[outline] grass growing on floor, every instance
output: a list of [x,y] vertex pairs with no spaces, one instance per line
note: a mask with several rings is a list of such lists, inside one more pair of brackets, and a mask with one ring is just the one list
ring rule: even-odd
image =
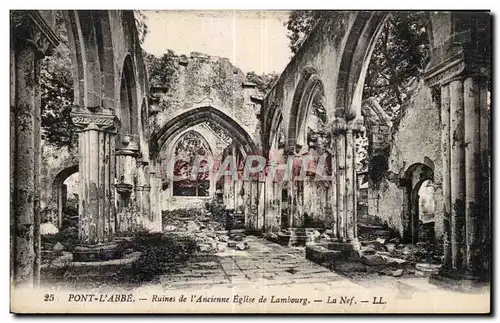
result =
[[168,272],[174,269],[180,264],[185,263],[195,252],[197,248],[197,244],[195,240],[189,237],[172,234],[167,235],[162,233],[138,233],[134,238],[129,241],[119,242],[118,251],[125,253],[126,250],[141,252],[141,256],[130,271],[120,273],[118,279],[125,279],[129,282],[140,282],[151,281]]

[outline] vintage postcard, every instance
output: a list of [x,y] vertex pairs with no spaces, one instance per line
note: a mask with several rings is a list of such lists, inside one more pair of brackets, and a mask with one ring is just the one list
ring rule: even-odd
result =
[[10,213],[11,313],[491,313],[492,230],[490,209],[492,20],[490,11],[183,10],[10,10]]

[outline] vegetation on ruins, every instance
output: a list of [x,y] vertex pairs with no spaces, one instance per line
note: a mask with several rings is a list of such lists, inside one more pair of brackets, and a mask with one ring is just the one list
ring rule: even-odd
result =
[[147,22],[147,17],[142,10],[134,10],[134,15],[136,27],[139,38],[140,44],[142,45],[149,31],[148,29]]
[[49,144],[58,148],[65,147],[72,148],[76,146],[77,142],[77,134],[71,119],[70,113],[73,105],[74,95],[73,89],[71,53],[68,44],[68,38],[63,18],[59,14],[56,17],[56,28],[61,41],[60,45],[56,49],[53,55],[45,57],[41,62],[40,71],[41,109],[41,115],[42,139]]
[[266,73],[259,75],[255,72],[251,71],[246,74],[246,79],[248,82],[256,84],[257,89],[264,95],[266,95],[271,89],[279,78],[279,74],[274,72],[272,73]]
[[[391,12],[378,38],[371,59],[365,81],[364,92],[364,97],[375,97],[390,116],[394,119],[400,119],[403,113],[400,109],[411,91],[413,81],[421,77],[429,58],[429,44],[425,21],[424,12],[412,11]],[[336,19],[338,12],[328,11],[298,10],[292,11],[286,24],[288,31],[287,36],[290,42],[290,47],[293,53],[297,52],[309,34],[320,20],[332,21]]]
[[[403,117],[410,98],[423,74],[429,55],[429,42],[425,22],[425,13],[414,11],[402,11],[391,13],[381,31],[374,48],[366,75],[363,94],[365,98],[374,97],[391,118],[393,123],[392,133],[396,132],[400,122]],[[297,53],[307,37],[313,30],[320,20],[337,28],[342,28],[343,17],[342,12],[332,11],[295,10],[291,12],[286,25],[288,31],[289,45],[293,53]],[[387,160],[390,150],[379,160],[368,160],[367,151],[368,143],[366,138],[357,138],[356,151],[356,158],[358,165],[358,170],[364,171],[370,163],[370,176],[376,183],[380,180],[387,169]]]
[[197,245],[195,240],[188,236],[182,236],[173,234],[138,232],[131,240],[124,240],[118,245],[117,252],[125,254],[129,251],[139,251],[141,254],[138,260],[134,265],[131,271],[119,272],[115,278],[118,282],[125,280],[130,283],[138,283],[147,281],[151,281],[162,275],[175,270],[189,259],[197,251]]
[[[61,42],[54,52],[52,56],[48,56],[43,59],[40,66],[41,113],[42,139],[47,143],[57,148],[66,147],[70,149],[76,147],[77,143],[77,134],[76,129],[72,122],[70,114],[73,106],[74,96],[72,74],[72,68],[71,53],[68,44],[68,37],[63,15],[58,11],[56,17],[56,31]],[[136,27],[142,44],[148,32],[147,22],[147,18],[142,11],[135,11]],[[167,72],[165,78],[169,78]]]
[[177,68],[175,58],[176,56],[174,50],[167,49],[167,51],[160,57],[147,53],[143,51],[143,56],[145,64],[147,71],[149,86],[152,87],[166,87],[167,91],[172,83],[176,80],[177,74]]

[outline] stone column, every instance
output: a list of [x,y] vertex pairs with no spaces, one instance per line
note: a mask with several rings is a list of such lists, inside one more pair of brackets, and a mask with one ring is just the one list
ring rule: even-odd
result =
[[345,121],[339,119],[335,122],[333,131],[336,160],[335,179],[334,183],[336,184],[336,200],[334,204],[336,204],[336,221],[336,230],[335,237],[339,241],[345,241],[347,238],[347,233],[345,217],[345,177],[346,179],[345,166],[346,161],[345,158],[345,135],[347,128]]
[[338,188],[337,167],[338,169],[337,163],[336,140],[333,136],[332,145],[331,168],[332,175],[331,173],[332,180],[330,200],[331,210],[331,219],[332,223],[331,227],[332,231],[332,237],[337,240],[338,236],[338,209],[337,200]]
[[233,210],[234,212],[235,206],[235,195],[234,197],[235,189],[235,184],[232,177],[233,176],[227,175],[225,176],[224,177],[224,188],[223,186],[224,194],[224,203],[227,210]]
[[358,230],[357,225],[358,221],[357,208],[358,190],[359,192],[358,185],[356,163],[356,150],[355,139],[357,135],[365,131],[363,119],[361,116],[357,116],[356,119],[349,121],[347,125],[346,140],[346,203],[348,235],[347,236],[349,241],[357,248],[359,248],[358,243]]
[[451,238],[452,260],[452,269],[462,269],[465,253],[465,181],[464,118],[463,83],[462,78],[451,82],[449,86],[450,90],[450,161],[450,187],[451,201],[452,205],[451,210]]
[[442,187],[444,218],[444,262],[440,274],[445,277],[465,279],[478,279],[487,269],[482,260],[489,255],[483,253],[488,242],[489,208],[482,208],[484,203],[489,201],[489,193],[482,189],[487,181],[483,174],[489,171],[489,165],[484,163],[485,150],[489,149],[489,145],[482,141],[483,132],[489,134],[489,129],[481,126],[486,104],[487,83],[484,77],[463,73],[464,66],[462,62],[461,68],[448,70],[445,78],[441,77],[427,78],[430,85],[435,84],[440,87],[441,97],[441,120],[442,126],[441,141],[443,165],[443,183]]
[[244,184],[246,198],[248,201],[246,202],[248,215],[245,216],[249,218],[248,221],[249,228],[253,231],[260,231],[263,226],[263,217],[259,216],[258,208],[259,202],[259,182],[254,179],[250,179],[249,181],[245,181]]
[[263,194],[264,203],[263,210],[265,218],[265,231],[270,232],[277,231],[279,227],[280,219],[280,210],[281,196],[278,183],[275,174],[271,174],[270,170],[276,162],[272,160],[268,161],[267,171],[265,179],[265,190]]
[[148,220],[148,221],[152,221],[150,210],[150,190],[151,192],[149,169],[148,162],[140,160],[137,164],[137,183],[135,188],[136,192],[136,201],[141,217]]
[[445,267],[451,266],[451,258],[452,254],[451,249],[451,225],[450,221],[451,209],[450,174],[450,98],[449,85],[447,84],[441,87],[441,125],[442,123],[441,134],[442,167],[443,207],[444,235],[443,239],[444,255],[443,263]]
[[[358,119],[353,120],[348,123],[341,119],[337,119],[334,123],[333,131],[335,150],[335,159],[334,179],[332,185],[336,185],[336,197],[333,202],[333,209],[337,209],[333,217],[335,225],[334,238],[339,242],[338,247],[343,249],[348,248],[356,251],[359,247],[357,237],[357,200],[356,196],[357,192],[356,166],[355,149],[355,133],[363,131],[362,120]],[[346,242],[349,246],[340,246]]]
[[14,11],[10,12],[11,36],[11,163],[11,244],[13,249],[11,258],[14,283],[18,285],[34,286],[39,280],[40,250],[40,237],[39,233],[40,221],[39,175],[40,155],[40,104],[39,75],[40,59],[51,54],[51,50],[58,45],[58,39],[45,20],[37,11]]
[[[486,79],[475,76],[465,78],[463,87],[464,93],[464,118],[465,122],[464,127],[465,155],[465,181],[466,185],[465,206],[466,235],[465,240],[467,247],[465,261],[467,270],[470,274],[477,275],[481,269],[483,242],[480,238],[484,235],[488,235],[488,231],[484,232],[483,226],[488,213],[481,210],[481,204],[487,200],[482,198],[482,167],[485,167],[481,163],[481,109],[482,105],[486,106],[487,85]],[[483,129],[487,134],[489,129]],[[486,178],[484,182],[489,181]]]
[[354,196],[356,192],[355,172],[354,161],[355,161],[354,154],[355,145],[354,141],[353,130],[351,126],[349,125],[346,132],[346,142],[345,165],[345,174],[346,172],[345,181],[345,208],[346,216],[345,214],[346,236],[347,240],[350,241],[356,238],[356,234],[357,228],[355,221],[355,217],[356,209],[354,203],[355,199]]
[[138,205],[134,190],[136,184],[137,168],[137,158],[139,155],[139,148],[135,137],[130,135],[125,135],[118,149],[116,149],[116,169],[118,182],[116,185],[116,189],[118,194],[117,203],[117,218],[116,229],[118,234],[121,234],[135,231],[138,223],[137,215]]
[[264,197],[266,193],[266,184],[265,179],[259,179],[257,183],[256,184],[257,187],[255,199],[256,199],[256,204],[258,220],[258,230],[264,232],[266,229],[265,223],[266,219],[265,208],[265,202]]
[[93,261],[111,259],[115,256],[115,246],[114,242],[115,222],[114,186],[115,176],[115,142],[117,123],[117,119],[113,112],[104,108],[92,109],[75,108],[71,113],[73,122],[79,129],[79,173],[80,177],[79,190],[79,245],[75,247],[74,256],[74,261]]
[[161,175],[153,164],[149,172],[150,176],[150,211],[151,221],[160,225],[161,228],[162,221],[160,202],[161,179]]

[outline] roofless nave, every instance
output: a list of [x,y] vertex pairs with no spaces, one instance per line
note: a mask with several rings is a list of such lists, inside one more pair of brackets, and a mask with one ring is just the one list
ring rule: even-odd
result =
[[[364,100],[363,87],[375,42],[389,12],[346,12],[341,24],[331,24],[327,18],[319,23],[287,66],[270,92],[263,94],[245,79],[245,74],[225,59],[198,54],[174,57],[177,68],[176,76],[168,87],[149,87],[133,11],[63,11],[71,53],[74,100],[72,120],[78,131],[78,152],[61,153],[58,164],[46,164],[41,155],[39,72],[40,61],[58,46],[59,38],[54,29],[55,11],[11,11],[11,220],[12,276],[16,284],[37,284],[40,279],[41,252],[40,231],[42,213],[59,228],[62,224],[62,184],[68,176],[79,171],[78,243],[73,252],[74,261],[93,261],[113,258],[118,238],[147,226],[165,228],[161,212],[191,206],[202,207],[208,199],[220,198],[228,214],[242,214],[246,231],[257,233],[278,233],[284,229],[305,228],[311,220],[331,230],[331,249],[356,252],[359,248],[359,231],[361,188],[355,160],[357,137],[368,134],[373,154],[405,138],[405,129],[427,128],[420,134],[412,133],[405,143],[410,151],[401,150],[390,162],[386,187],[397,200],[392,206],[377,205],[385,196],[374,187],[367,195],[368,214],[392,214],[384,219],[409,242],[419,242],[419,189],[431,181],[434,188],[435,235],[443,237],[443,257],[440,275],[462,279],[489,278],[490,252],[486,247],[490,242],[490,125],[487,94],[490,75],[490,52],[484,41],[489,42],[490,18],[486,13],[440,12],[428,14],[430,58],[420,89],[429,100],[415,103],[397,136],[385,142],[391,123],[378,104]],[[279,181],[265,177],[250,178],[245,181],[215,181],[203,176],[192,181],[176,182],[165,171],[165,160],[194,142],[202,149],[202,155],[232,157],[238,166],[249,156],[261,156],[271,164],[300,156],[326,157],[332,177],[329,181]],[[429,118],[418,116],[424,110]]]

